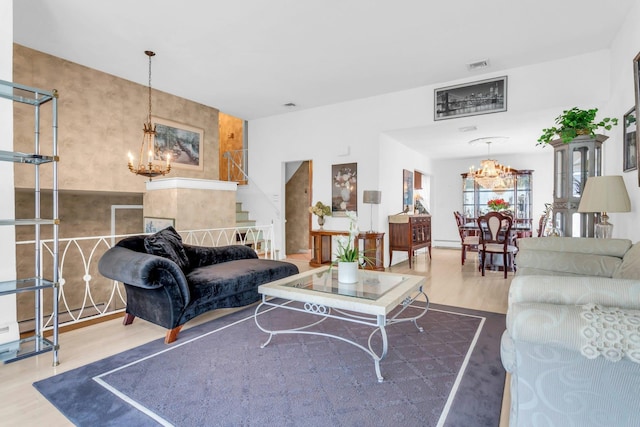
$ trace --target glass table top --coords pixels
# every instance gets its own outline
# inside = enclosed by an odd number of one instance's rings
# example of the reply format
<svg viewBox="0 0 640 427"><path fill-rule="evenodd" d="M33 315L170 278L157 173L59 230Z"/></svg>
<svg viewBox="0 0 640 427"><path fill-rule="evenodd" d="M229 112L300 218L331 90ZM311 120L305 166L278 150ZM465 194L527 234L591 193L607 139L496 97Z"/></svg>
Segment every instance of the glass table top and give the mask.
<svg viewBox="0 0 640 427"><path fill-rule="evenodd" d="M358 281L355 283L342 283L338 281L338 274L337 269L333 268L324 271L300 278L284 284L285 287L292 287L333 294L342 295L372 300L376 300L386 293L405 281L407 278L401 275L385 273L387 274L381 274L377 272L366 270L358 270Z"/></svg>

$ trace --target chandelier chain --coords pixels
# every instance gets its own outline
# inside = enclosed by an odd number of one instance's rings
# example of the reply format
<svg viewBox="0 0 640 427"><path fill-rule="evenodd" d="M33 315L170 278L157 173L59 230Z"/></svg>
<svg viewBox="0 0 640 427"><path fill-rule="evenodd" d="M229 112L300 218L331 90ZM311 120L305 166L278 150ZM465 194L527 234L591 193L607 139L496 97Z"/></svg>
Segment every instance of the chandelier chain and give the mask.
<svg viewBox="0 0 640 427"><path fill-rule="evenodd" d="M151 122L152 108L152 90L151 86L152 68L151 59L156 54L150 51L145 51L145 52L148 56L149 61L148 62L148 110L149 112L148 116L148 120L149 124Z"/></svg>

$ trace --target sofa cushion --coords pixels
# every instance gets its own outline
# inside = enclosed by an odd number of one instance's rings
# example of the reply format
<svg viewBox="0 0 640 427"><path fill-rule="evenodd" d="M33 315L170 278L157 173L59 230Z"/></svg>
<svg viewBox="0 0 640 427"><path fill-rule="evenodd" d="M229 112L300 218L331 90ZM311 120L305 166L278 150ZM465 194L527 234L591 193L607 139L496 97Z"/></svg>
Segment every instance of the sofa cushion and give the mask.
<svg viewBox="0 0 640 427"><path fill-rule="evenodd" d="M257 290L258 285L266 283L298 273L298 268L291 263L264 259L241 259L197 268L193 269L187 276L193 300L203 299L208 300L214 298L219 298L253 289Z"/></svg>
<svg viewBox="0 0 640 427"><path fill-rule="evenodd" d="M189 268L189 260L183 246L181 237L172 226L166 228L146 237L144 240L144 245L147 253L169 259L176 263L185 273Z"/></svg>
<svg viewBox="0 0 640 427"><path fill-rule="evenodd" d="M631 279L640 280L640 243L636 243L624 254L623 260L621 264L614 273L613 277L623 279Z"/></svg>
<svg viewBox="0 0 640 427"><path fill-rule="evenodd" d="M586 276L612 277L614 273L622 263L622 259L614 256L594 255L596 254L571 252L526 250L521 247L517 257L518 273L520 275L531 274L530 269L538 270L534 274L546 274L539 271L542 270L550 271L559 275L568 274L572 274ZM551 240L556 238L544 238L544 239Z"/></svg>
<svg viewBox="0 0 640 427"><path fill-rule="evenodd" d="M554 252L565 252L586 254L601 255L622 258L632 245L631 239L603 239L585 238L563 237L542 237L540 238L524 238L518 240L518 245L521 252L531 250L531 251Z"/></svg>

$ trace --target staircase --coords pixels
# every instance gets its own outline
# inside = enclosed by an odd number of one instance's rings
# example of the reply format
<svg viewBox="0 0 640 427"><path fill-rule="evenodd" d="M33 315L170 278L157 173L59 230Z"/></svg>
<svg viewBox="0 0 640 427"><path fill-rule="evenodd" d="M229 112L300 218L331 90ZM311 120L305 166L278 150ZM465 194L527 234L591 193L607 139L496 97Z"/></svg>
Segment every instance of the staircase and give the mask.
<svg viewBox="0 0 640 427"><path fill-rule="evenodd" d="M236 227L250 227L255 226L255 221L249 219L249 212L242 210L242 202L236 202L236 213L235 211L236 217Z"/></svg>
<svg viewBox="0 0 640 427"><path fill-rule="evenodd" d="M236 220L235 225L238 229L236 232L236 240L238 244L242 244L251 247L257 252L259 256L265 254L266 243L262 231L253 229L250 228L256 225L255 220L249 219L249 212L242 209L242 202L236 202Z"/></svg>

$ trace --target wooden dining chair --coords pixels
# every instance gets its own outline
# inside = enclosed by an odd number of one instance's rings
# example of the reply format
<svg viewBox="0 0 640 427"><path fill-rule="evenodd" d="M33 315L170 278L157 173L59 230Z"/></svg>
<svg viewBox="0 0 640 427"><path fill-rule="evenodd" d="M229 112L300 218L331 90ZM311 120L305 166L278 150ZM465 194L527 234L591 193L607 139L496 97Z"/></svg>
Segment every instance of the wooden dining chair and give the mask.
<svg viewBox="0 0 640 427"><path fill-rule="evenodd" d="M463 228L465 224L465 218L460 212L454 211L454 214L459 232L462 247L461 252L461 264L464 265L466 259L466 255L467 249L474 249L478 247L479 241L479 236L471 235L469 231Z"/></svg>
<svg viewBox="0 0 640 427"><path fill-rule="evenodd" d="M515 263L514 258L518 250L516 246L510 244L511 237L512 217L498 212L491 212L483 216L480 216L477 220L478 226L480 230L479 243L482 276L485 275L486 254L503 254L503 258L504 278L507 278L507 270L512 264L515 272Z"/></svg>

